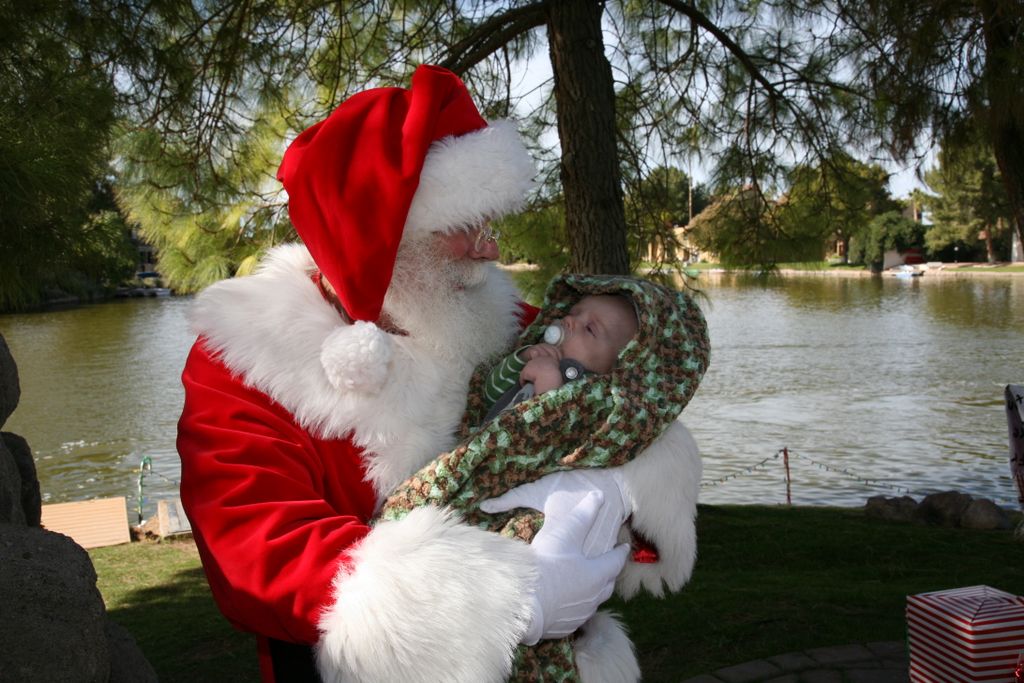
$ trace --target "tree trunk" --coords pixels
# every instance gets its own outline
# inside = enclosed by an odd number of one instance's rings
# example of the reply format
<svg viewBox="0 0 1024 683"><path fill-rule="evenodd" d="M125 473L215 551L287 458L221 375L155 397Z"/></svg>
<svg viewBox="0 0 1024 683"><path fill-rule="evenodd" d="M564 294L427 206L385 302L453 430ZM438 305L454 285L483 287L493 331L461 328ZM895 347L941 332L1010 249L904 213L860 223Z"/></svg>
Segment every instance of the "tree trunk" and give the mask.
<svg viewBox="0 0 1024 683"><path fill-rule="evenodd" d="M561 152L560 172L566 207L566 226L570 250L570 267L573 271L589 273L628 274L630 269L626 240L626 222L616 144L615 98L611 66L605 57L601 23L603 4L595 0L551 0L547 5L547 24Z"/></svg>
<svg viewBox="0 0 1024 683"><path fill-rule="evenodd" d="M1019 47L1015 38L1024 26L1023 13L1011 9L1009 4L991 0L979 2L983 17L983 27L986 49L986 59L984 76L988 103L986 114L990 138L1006 192L1014 228L1019 239L1024 243L1024 79L1017 51Z"/></svg>

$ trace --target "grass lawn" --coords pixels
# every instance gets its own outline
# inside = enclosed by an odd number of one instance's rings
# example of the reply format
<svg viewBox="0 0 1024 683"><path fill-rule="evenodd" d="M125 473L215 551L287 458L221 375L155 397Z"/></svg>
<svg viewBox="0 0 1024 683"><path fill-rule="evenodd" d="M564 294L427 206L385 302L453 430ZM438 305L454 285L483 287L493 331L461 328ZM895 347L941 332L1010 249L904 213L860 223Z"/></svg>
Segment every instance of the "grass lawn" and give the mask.
<svg viewBox="0 0 1024 683"><path fill-rule="evenodd" d="M699 557L692 581L680 593L661 600L645 597L611 605L622 614L636 644L646 683L667 683L745 661L796 650L858 642L904 639L905 596L909 594L984 583L1017 594L1024 594L1024 545L1009 532L986 532L925 527L867 519L859 509L801 508L753 506L701 506L699 513ZM234 631L219 615L207 589L192 542L139 543L90 550L110 616L131 631L163 682L256 681L255 646L249 637Z"/></svg>

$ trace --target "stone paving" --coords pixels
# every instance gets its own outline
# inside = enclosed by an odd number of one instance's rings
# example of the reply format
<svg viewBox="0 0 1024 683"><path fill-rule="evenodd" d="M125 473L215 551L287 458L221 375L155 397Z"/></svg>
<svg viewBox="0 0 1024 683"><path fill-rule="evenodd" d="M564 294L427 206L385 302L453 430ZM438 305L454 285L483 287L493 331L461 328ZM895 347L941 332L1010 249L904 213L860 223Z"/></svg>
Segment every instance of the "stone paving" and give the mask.
<svg viewBox="0 0 1024 683"><path fill-rule="evenodd" d="M713 672L688 679L682 683L906 683L908 679L908 660L905 643L901 641L891 641L817 648L800 652L787 653L723 668Z"/></svg>

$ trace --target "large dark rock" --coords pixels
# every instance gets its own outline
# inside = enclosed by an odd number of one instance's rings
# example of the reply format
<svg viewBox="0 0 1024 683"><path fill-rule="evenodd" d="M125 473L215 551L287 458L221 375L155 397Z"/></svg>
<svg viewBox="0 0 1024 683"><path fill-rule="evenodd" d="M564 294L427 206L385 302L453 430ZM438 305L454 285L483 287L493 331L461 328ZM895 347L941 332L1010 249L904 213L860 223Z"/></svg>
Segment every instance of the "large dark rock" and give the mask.
<svg viewBox="0 0 1024 683"><path fill-rule="evenodd" d="M2 334L0 334L0 427L2 427L16 408L20 398L20 388L17 367Z"/></svg>
<svg viewBox="0 0 1024 683"><path fill-rule="evenodd" d="M4 441L0 438L0 524L10 524L27 525L21 501L21 478L15 457L6 446Z"/></svg>
<svg viewBox="0 0 1024 683"><path fill-rule="evenodd" d="M110 663L104 602L96 586L96 575L88 553L69 538L40 528L5 524L0 526L0 621L0 678L6 681L34 681L107 683L110 675Z"/></svg>
<svg viewBox="0 0 1024 683"><path fill-rule="evenodd" d="M107 617L103 600L97 588L95 571L88 553L68 537L40 528L41 496L34 460L28 443L19 435L0 431L0 682L31 681L90 683L156 683L157 676L130 634ZM0 427L17 407L20 391L16 366L4 339L0 335Z"/></svg>
<svg viewBox="0 0 1024 683"><path fill-rule="evenodd" d="M158 683L158 678L155 671L139 649L132 635L125 629L108 618L105 623L110 655L110 675L108 683Z"/></svg>
<svg viewBox="0 0 1024 683"><path fill-rule="evenodd" d="M41 519L41 493L34 460L30 447L26 440L19 435L8 432L0 432L0 444L6 447L17 468L20 481L20 486L18 493L21 508L24 518L24 523L30 526L39 526Z"/></svg>
<svg viewBox="0 0 1024 683"><path fill-rule="evenodd" d="M960 525L962 517L973 499L970 495L955 491L947 491L928 495L922 499L914 514L914 520L927 524L956 527Z"/></svg>
<svg viewBox="0 0 1024 683"><path fill-rule="evenodd" d="M983 498L972 500L961 517L960 525L965 528L983 530L1004 530L1012 528L1012 524L1006 512L989 499Z"/></svg>
<svg viewBox="0 0 1024 683"><path fill-rule="evenodd" d="M868 499L865 506L865 513L867 517L905 522L911 520L918 504L914 499L908 496L896 497L888 497L880 495Z"/></svg>

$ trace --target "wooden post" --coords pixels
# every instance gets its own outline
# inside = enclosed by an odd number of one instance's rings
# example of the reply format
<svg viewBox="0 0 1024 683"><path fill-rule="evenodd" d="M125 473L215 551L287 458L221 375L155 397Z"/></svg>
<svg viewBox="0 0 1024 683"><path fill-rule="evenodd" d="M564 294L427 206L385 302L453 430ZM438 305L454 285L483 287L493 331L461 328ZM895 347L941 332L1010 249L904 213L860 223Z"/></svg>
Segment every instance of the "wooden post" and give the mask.
<svg viewBox="0 0 1024 683"><path fill-rule="evenodd" d="M786 499L787 505L792 505L791 496L791 477L790 472L788 448L784 446L783 451L783 456L785 469L786 489Z"/></svg>

